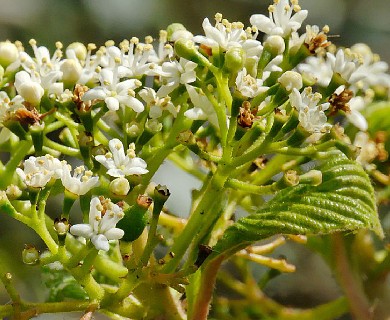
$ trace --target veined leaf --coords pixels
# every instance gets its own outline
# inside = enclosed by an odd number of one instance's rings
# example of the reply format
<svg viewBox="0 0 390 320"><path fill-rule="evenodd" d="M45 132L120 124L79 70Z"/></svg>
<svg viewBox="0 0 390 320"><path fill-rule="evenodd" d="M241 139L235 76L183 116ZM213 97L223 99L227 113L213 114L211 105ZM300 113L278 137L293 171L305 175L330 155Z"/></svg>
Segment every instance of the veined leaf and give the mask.
<svg viewBox="0 0 390 320"><path fill-rule="evenodd" d="M347 231L351 232L364 228L371 229L379 235L384 236L377 214L373 188L367 175L359 164L349 159L343 154L339 152L322 161L317 168L323 172L323 183L317 186L305 185L299 185L287 188L281 191L255 213L240 219L233 225L227 229L223 237L214 248L215 253L231 254L255 241L277 234L326 234L338 231Z"/></svg>

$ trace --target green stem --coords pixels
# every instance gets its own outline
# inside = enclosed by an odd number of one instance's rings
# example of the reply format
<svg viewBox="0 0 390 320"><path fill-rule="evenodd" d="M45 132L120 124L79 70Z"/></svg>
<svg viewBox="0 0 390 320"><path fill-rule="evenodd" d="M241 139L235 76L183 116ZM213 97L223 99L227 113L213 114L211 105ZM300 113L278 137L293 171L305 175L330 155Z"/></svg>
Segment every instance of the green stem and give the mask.
<svg viewBox="0 0 390 320"><path fill-rule="evenodd" d="M231 188L234 189L238 189L247 193L257 194L261 195L270 194L272 194L279 189L277 187L277 182L274 183L269 185L256 185L246 182L232 178L227 180L226 185L226 186Z"/></svg>
<svg viewBox="0 0 390 320"><path fill-rule="evenodd" d="M16 168L24 158L29 152L33 142L24 140L17 142L17 146L14 146L13 150L16 150L11 153L11 158L3 168L2 172L0 172L1 176L0 183L0 189L4 190L11 182L15 172Z"/></svg>
<svg viewBox="0 0 390 320"><path fill-rule="evenodd" d="M61 152L62 154L74 157L80 158L80 151L81 150L70 147L62 145L51 140L46 137L44 137L44 145L57 151Z"/></svg>
<svg viewBox="0 0 390 320"><path fill-rule="evenodd" d="M214 176L209 180L201 199L189 219L183 231L175 240L171 250L175 256L163 267L163 272L168 273L174 271L179 264L181 260L197 233L201 231L200 228L205 229L209 228L211 223L215 220L215 212L211 210L214 204L219 201L223 187L227 179L227 173L231 169L225 168L221 165L218 168Z"/></svg>

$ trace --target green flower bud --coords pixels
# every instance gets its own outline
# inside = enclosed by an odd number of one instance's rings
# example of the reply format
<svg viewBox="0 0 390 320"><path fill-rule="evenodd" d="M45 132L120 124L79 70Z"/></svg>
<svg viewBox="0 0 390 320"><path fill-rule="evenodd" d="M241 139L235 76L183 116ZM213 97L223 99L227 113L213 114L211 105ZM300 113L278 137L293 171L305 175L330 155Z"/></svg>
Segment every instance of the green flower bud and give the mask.
<svg viewBox="0 0 390 320"><path fill-rule="evenodd" d="M198 51L193 41L188 39L182 38L176 41L174 45L174 48L177 55L191 61L204 66L208 66L211 64L206 57L205 57L200 53Z"/></svg>
<svg viewBox="0 0 390 320"><path fill-rule="evenodd" d="M240 47L233 47L228 49L225 55L224 68L226 70L229 72L233 73L237 72L243 68L245 61L245 55L243 49Z"/></svg>
<svg viewBox="0 0 390 320"><path fill-rule="evenodd" d="M39 251L34 247L36 246L26 244L25 247L22 252L22 259L24 263L30 265L34 265L38 263L39 261Z"/></svg>
<svg viewBox="0 0 390 320"><path fill-rule="evenodd" d="M180 39L192 39L193 37L192 33L187 30L181 23L173 23L169 25L167 29L167 35L168 41L170 41L174 42Z"/></svg>

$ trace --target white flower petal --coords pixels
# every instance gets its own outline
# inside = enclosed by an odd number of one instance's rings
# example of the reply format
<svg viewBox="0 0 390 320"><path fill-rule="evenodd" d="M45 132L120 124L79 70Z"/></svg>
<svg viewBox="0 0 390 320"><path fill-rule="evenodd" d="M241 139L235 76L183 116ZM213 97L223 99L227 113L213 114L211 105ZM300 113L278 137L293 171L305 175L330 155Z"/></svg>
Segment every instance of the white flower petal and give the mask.
<svg viewBox="0 0 390 320"><path fill-rule="evenodd" d="M108 251L109 249L109 243L107 238L102 234L98 234L93 236L92 235L91 241L95 247L95 248L99 250Z"/></svg>
<svg viewBox="0 0 390 320"><path fill-rule="evenodd" d="M70 227L70 233L76 236L80 236L87 239L91 238L91 237L93 234L93 230L90 224L77 224Z"/></svg>
<svg viewBox="0 0 390 320"><path fill-rule="evenodd" d="M121 239L124 235L124 231L122 229L116 228L112 228L110 229L104 233L105 237L109 240L117 240Z"/></svg>

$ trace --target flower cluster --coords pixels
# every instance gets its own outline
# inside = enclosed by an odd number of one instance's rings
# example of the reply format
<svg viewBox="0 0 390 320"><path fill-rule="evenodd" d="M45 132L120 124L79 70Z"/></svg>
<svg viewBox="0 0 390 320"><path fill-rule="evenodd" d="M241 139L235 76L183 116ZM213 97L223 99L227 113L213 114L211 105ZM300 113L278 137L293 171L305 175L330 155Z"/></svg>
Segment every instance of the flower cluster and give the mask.
<svg viewBox="0 0 390 320"><path fill-rule="evenodd" d="M161 31L157 40L148 35L143 41L135 37L117 44L110 40L103 45L73 43L66 47L58 41L54 53L31 39L26 50L20 42L0 41L0 151L7 154L0 166L0 209L33 229L42 239L50 252L40 256L37 249L29 247L24 256L26 262L48 264L56 262L82 285L92 303L85 309L106 308L107 314L135 318L155 318L157 314L148 314L154 307L142 296L156 287L165 295L169 286L183 293L188 274L211 261L217 265L234 253L264 262L259 255L239 250L249 243L277 233L306 234L370 228L381 234L380 224L377 220L373 192L365 170L383 185L390 186L388 171L389 124L381 119L389 113L390 81L387 65L365 45L358 44L348 48L337 48L328 41L329 26L301 26L309 13L300 7L297 0L274 0L268 15L256 14L251 17L249 27L238 21L231 22L218 13L214 15L215 23L206 17L202 24L204 34L194 35L181 24L173 24ZM167 159L204 183L194 194L188 220L184 222L163 209L170 193L166 186L153 187L155 174ZM196 307L204 286L192 286L188 299L192 299L192 319L204 319L196 313L206 311L206 306ZM47 199L61 194L62 206L48 214ZM167 257L156 260L152 252L160 244L166 246ZM236 207L244 208L250 217L236 221L233 215ZM287 270L286 263L270 259L266 263ZM208 267L199 274L200 284L208 280ZM158 315L164 318L185 313L181 311ZM351 195L364 202L355 208ZM172 301L167 308L181 307L182 303ZM139 293L145 306L136 305Z"/></svg>

